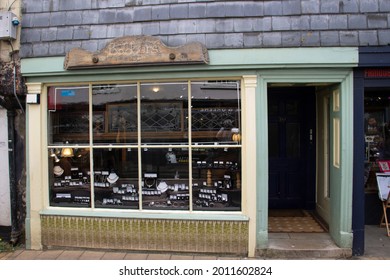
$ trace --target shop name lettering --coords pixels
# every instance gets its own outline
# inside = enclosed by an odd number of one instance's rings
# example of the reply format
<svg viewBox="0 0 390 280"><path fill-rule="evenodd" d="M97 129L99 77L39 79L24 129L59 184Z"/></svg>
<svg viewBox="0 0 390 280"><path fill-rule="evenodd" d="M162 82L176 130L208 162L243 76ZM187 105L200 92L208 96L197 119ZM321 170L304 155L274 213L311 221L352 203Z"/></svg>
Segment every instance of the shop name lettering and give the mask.
<svg viewBox="0 0 390 280"><path fill-rule="evenodd" d="M141 61L142 57L148 55L161 56L161 51L158 45L147 43L132 43L126 42L124 43L113 43L108 46L107 55L110 59L117 60L126 60Z"/></svg>
<svg viewBox="0 0 390 280"><path fill-rule="evenodd" d="M366 69L365 72L365 77L368 78L390 78L390 69Z"/></svg>

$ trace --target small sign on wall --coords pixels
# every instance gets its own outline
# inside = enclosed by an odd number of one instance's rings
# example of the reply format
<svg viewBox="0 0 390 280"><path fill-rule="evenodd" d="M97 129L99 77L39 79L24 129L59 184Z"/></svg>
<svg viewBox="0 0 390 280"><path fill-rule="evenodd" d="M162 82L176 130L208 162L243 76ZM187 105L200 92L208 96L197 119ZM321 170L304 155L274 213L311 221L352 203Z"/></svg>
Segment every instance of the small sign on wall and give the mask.
<svg viewBox="0 0 390 280"><path fill-rule="evenodd" d="M26 103L29 104L40 104L40 94L27 94L26 97Z"/></svg>

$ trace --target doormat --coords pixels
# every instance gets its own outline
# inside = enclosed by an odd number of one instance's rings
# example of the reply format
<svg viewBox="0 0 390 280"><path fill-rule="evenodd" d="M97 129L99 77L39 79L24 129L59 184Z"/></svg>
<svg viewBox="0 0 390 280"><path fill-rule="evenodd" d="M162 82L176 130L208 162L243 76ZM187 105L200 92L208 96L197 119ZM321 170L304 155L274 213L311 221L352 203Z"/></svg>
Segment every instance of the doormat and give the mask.
<svg viewBox="0 0 390 280"><path fill-rule="evenodd" d="M312 214L304 210L292 209L297 211L288 211L270 210L270 213L268 221L268 232L275 233L318 233L325 232L325 230L319 222L314 218ZM295 212L297 215L293 216ZM282 215L285 211L284 216Z"/></svg>
<svg viewBox="0 0 390 280"><path fill-rule="evenodd" d="M269 209L268 215L270 216L268 217L302 217L306 216L304 210L300 209Z"/></svg>

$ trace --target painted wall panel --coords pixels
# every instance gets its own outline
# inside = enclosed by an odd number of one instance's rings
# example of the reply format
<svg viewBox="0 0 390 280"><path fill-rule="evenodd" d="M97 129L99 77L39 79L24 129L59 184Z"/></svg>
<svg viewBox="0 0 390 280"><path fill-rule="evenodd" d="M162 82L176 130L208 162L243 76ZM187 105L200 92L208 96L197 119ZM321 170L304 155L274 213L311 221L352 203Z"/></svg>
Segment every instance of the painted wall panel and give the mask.
<svg viewBox="0 0 390 280"><path fill-rule="evenodd" d="M0 109L0 158L2 159L0 162L0 179L1 177L0 184L0 226L11 226L11 218L10 191L9 179L8 156L8 146L7 111L4 109Z"/></svg>

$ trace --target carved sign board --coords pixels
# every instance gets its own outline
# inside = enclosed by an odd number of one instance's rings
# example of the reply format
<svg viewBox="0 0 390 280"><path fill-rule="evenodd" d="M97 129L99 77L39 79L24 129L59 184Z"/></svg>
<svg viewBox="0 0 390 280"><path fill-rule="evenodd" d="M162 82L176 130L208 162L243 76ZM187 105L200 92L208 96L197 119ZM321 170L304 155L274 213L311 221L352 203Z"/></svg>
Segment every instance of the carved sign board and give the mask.
<svg viewBox="0 0 390 280"><path fill-rule="evenodd" d="M196 42L177 47L169 47L164 44L157 38L149 36L128 36L115 39L107 44L101 51L95 52L90 52L80 48L76 48L69 51L66 56L64 63L64 69L100 68L105 67L117 67L132 66L176 64L207 64L209 60L207 49L200 43Z"/></svg>

